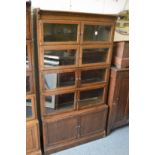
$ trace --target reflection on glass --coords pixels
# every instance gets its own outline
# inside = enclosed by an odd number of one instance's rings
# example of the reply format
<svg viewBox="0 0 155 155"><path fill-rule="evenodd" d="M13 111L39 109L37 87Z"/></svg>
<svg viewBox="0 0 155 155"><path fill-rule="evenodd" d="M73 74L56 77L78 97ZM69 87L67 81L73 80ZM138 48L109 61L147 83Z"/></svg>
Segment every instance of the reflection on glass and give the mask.
<svg viewBox="0 0 155 155"><path fill-rule="evenodd" d="M44 77L44 83L45 89L52 89L62 87L69 86L73 86L75 83L75 73L73 72L67 72L65 73L53 73L45 74Z"/></svg>
<svg viewBox="0 0 155 155"><path fill-rule="evenodd" d="M47 67L62 66L71 65L75 65L76 59L76 50L74 49L70 49L68 50L45 50L44 55L44 66Z"/></svg>
<svg viewBox="0 0 155 155"><path fill-rule="evenodd" d="M103 82L105 79L105 69L92 69L94 70L89 70L81 71L81 83L83 84L97 82Z"/></svg>
<svg viewBox="0 0 155 155"><path fill-rule="evenodd" d="M110 38L111 26L95 25L85 25L84 27L84 31L83 40L86 41L109 41Z"/></svg>
<svg viewBox="0 0 155 155"><path fill-rule="evenodd" d="M26 48L26 68L29 68L29 59L27 45Z"/></svg>
<svg viewBox="0 0 155 155"><path fill-rule="evenodd" d="M110 49L106 48L98 48L94 49L90 48L92 49L83 49L82 58L82 62L83 64L94 63L102 63L106 61L107 60L108 50Z"/></svg>
<svg viewBox="0 0 155 155"><path fill-rule="evenodd" d="M30 76L26 76L26 92L29 92L30 90Z"/></svg>
<svg viewBox="0 0 155 155"><path fill-rule="evenodd" d="M103 100L103 93L104 89L102 88L97 88L99 89L89 90L81 91L80 94L80 106L84 106L97 104L102 102Z"/></svg>
<svg viewBox="0 0 155 155"><path fill-rule="evenodd" d="M74 93L65 93L67 94L54 95L50 96L46 96L45 99L45 109L46 113L51 113L57 111L64 111L68 109L72 109L74 105Z"/></svg>
<svg viewBox="0 0 155 155"><path fill-rule="evenodd" d="M44 23L43 27L44 31L44 41L47 42L56 42L71 41L76 41L77 39L77 29L78 25L76 24L60 24L48 23Z"/></svg>
<svg viewBox="0 0 155 155"><path fill-rule="evenodd" d="M28 118L32 117L32 103L31 99L26 99L26 118Z"/></svg>

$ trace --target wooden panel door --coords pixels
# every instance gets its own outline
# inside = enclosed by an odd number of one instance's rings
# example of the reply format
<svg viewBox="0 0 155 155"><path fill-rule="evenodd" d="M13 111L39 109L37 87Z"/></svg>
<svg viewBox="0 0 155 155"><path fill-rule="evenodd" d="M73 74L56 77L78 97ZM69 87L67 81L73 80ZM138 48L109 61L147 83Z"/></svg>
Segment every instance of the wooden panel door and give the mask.
<svg viewBox="0 0 155 155"><path fill-rule="evenodd" d="M119 73L118 78L120 86L119 84L119 86L117 102L117 110L116 110L117 112L115 120L117 122L123 120L125 116L126 112L126 108L127 108L126 106L128 105L129 93L129 76L128 74L130 73L126 72L119 72L118 75Z"/></svg>
<svg viewBox="0 0 155 155"><path fill-rule="evenodd" d="M103 110L103 108L99 110L94 110L96 111L86 113L82 115L81 114L80 121L80 137L87 136L97 133L104 132L104 131L106 127L107 113L108 109L106 105Z"/></svg>
<svg viewBox="0 0 155 155"><path fill-rule="evenodd" d="M43 131L45 147L45 152L46 150L46 148L52 146L59 144L65 143L69 141L73 140L77 138L77 125L78 121L77 117L66 117L68 118L64 118L56 120L50 120L44 121L43 130L45 131Z"/></svg>
<svg viewBox="0 0 155 155"><path fill-rule="evenodd" d="M108 103L110 108L109 113L108 123L107 132L109 133L111 129L118 127L119 127L128 123L129 113L129 69L120 69L112 68L111 73L111 77L109 90L109 94Z"/></svg>
<svg viewBox="0 0 155 155"><path fill-rule="evenodd" d="M30 154L31 152L38 151L39 147L40 147L39 144L40 146L39 142L39 138L38 140L39 136L38 127L38 123L35 121L31 121L33 122L27 122L26 131L26 146L27 154Z"/></svg>

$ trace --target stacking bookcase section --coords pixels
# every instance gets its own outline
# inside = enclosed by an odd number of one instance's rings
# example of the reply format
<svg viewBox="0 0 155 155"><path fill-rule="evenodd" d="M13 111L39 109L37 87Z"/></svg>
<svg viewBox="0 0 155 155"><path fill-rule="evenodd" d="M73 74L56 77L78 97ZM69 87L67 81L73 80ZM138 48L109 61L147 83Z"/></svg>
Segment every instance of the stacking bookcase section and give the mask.
<svg viewBox="0 0 155 155"><path fill-rule="evenodd" d="M34 69L34 61L33 63L34 56L33 47L31 21L31 4L30 2L26 2L26 154L29 155L41 155L40 144L40 140L39 125L37 117L37 113L36 94L35 88Z"/></svg>
<svg viewBox="0 0 155 155"><path fill-rule="evenodd" d="M38 66L40 94L40 103L43 134L44 153L48 154L82 143L105 136L106 132L106 124L108 108L106 99L109 77L109 70L111 63L114 27L115 27L116 16L110 15L104 15L81 13L49 11L36 9L35 12L36 25L37 29L36 33L38 53Z"/></svg>

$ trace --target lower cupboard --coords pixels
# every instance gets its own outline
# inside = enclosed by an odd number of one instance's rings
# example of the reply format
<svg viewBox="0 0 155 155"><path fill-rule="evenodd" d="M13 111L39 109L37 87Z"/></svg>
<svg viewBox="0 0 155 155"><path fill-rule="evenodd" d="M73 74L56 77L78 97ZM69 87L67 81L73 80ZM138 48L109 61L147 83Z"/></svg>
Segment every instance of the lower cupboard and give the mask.
<svg viewBox="0 0 155 155"><path fill-rule="evenodd" d="M43 123L44 146L44 150L45 154L49 154L69 147L77 145L81 143L87 142L94 139L105 136L106 123L107 117L107 113L108 109L106 105L96 108L78 111L76 112L72 115L71 114L63 117L62 116L60 117L49 119L44 120Z"/></svg>
<svg viewBox="0 0 155 155"><path fill-rule="evenodd" d="M26 123L26 151L27 149L26 155L41 155L40 146L40 139L38 139L39 137L39 129L38 122L37 120L33 120Z"/></svg>

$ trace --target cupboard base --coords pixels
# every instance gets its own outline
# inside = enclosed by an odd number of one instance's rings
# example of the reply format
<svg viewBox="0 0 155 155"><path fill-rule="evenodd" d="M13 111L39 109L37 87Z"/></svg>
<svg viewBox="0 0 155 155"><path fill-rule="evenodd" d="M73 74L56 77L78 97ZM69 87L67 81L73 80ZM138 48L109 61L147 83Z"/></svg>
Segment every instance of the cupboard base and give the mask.
<svg viewBox="0 0 155 155"><path fill-rule="evenodd" d="M121 121L120 121L116 123L110 128L107 129L107 135L110 134L111 131L115 129L120 128L124 126L129 125L129 120L123 120Z"/></svg>
<svg viewBox="0 0 155 155"><path fill-rule="evenodd" d="M89 142L89 141L104 137L106 134L106 122L107 118L108 106L104 105L99 107L87 109L82 110L76 113L77 112L75 112L64 117L57 118L47 119L43 121L44 144L44 151L46 155L48 155L51 153L66 149L80 144Z"/></svg>
<svg viewBox="0 0 155 155"><path fill-rule="evenodd" d="M27 155L42 155L42 153L39 149L38 151L34 151L34 152L27 153Z"/></svg>
<svg viewBox="0 0 155 155"><path fill-rule="evenodd" d="M42 154L40 148L40 138L39 129L38 120L31 120L33 121L28 121L26 124L26 155L40 155Z"/></svg>
<svg viewBox="0 0 155 155"><path fill-rule="evenodd" d="M98 140L96 139L102 138L106 136L106 132L105 131L89 136L74 140L67 143L62 144L54 147L50 147L45 150L45 155L51 155L49 154L53 153L63 150L76 146L82 144L89 142L93 140Z"/></svg>

